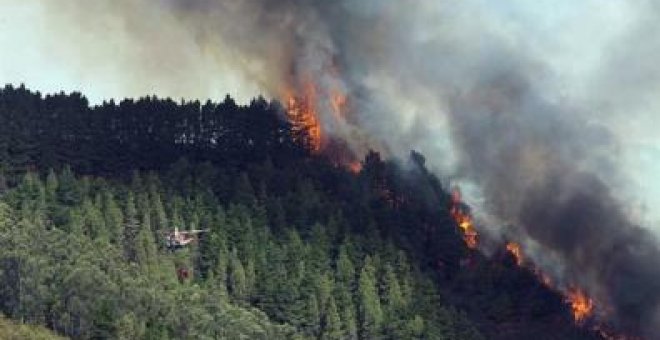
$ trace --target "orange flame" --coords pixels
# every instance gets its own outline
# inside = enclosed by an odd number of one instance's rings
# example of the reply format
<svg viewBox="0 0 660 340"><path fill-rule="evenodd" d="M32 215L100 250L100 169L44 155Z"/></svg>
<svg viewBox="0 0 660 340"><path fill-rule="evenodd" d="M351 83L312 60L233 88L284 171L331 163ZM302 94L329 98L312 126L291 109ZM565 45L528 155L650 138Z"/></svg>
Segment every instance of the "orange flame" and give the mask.
<svg viewBox="0 0 660 340"><path fill-rule="evenodd" d="M570 304L575 322L578 324L582 323L593 314L595 306L594 302L591 298L587 296L585 292L578 288L571 288L564 292L565 301ZM522 266L524 257L520 245L514 242L507 242L506 247L507 251L515 257L518 266ZM550 277L537 268L535 268L534 272L539 280L548 288L553 289L553 284Z"/></svg>
<svg viewBox="0 0 660 340"><path fill-rule="evenodd" d="M303 89L301 94L294 94L293 91L287 91L286 98L287 106L286 104L287 115L292 125L292 130L297 141L304 145L314 152L319 152L321 148L322 132L316 109L316 88L310 81Z"/></svg>
<svg viewBox="0 0 660 340"><path fill-rule="evenodd" d="M346 116L348 109L348 97L342 87L340 82L326 86L321 86L310 76L305 76L297 82L298 86L290 86L285 89L283 96L287 117L291 124L292 134L295 142L316 154L323 153L335 162L337 166L343 167L353 173L359 173L362 169L362 164L348 146L341 141L333 140L327 132L330 129L340 129L346 125ZM328 71L330 76L340 80L339 70L333 66ZM320 118L321 113L325 119L330 119L334 126L324 126Z"/></svg>
<svg viewBox="0 0 660 340"><path fill-rule="evenodd" d="M586 295L583 291L578 288L569 289L566 293L566 300L571 306L574 318L577 323L581 323L587 319L592 313L594 308L594 304L593 300Z"/></svg>
<svg viewBox="0 0 660 340"><path fill-rule="evenodd" d="M454 190L452 194L452 205L450 209L450 214L463 233L463 239L469 249L476 249L478 245L478 234L474 226L474 223L469 213L466 213L462 207L462 204L459 190Z"/></svg>
<svg viewBox="0 0 660 340"><path fill-rule="evenodd" d="M354 161L347 164L347 166L348 170L355 174L357 174L361 172L362 168L362 163L358 161Z"/></svg>
<svg viewBox="0 0 660 340"><path fill-rule="evenodd" d="M507 251L515 258L517 266L521 266L523 263L523 258L522 251L520 245L514 242L507 242L506 247Z"/></svg>
<svg viewBox="0 0 660 340"><path fill-rule="evenodd" d="M536 275L540 282L550 289L561 292L564 297L565 302L570 306L574 321L578 325L583 325L588 320L593 317L596 307L595 302L585 291L578 287L573 287L566 289L559 289L550 276L545 273L538 267L534 267L532 263L525 263L525 256L522 248L519 243L511 242L506 243L506 249L515 259L517 265L521 267L525 265ZM453 190L451 199L452 203L450 210L450 214L460 228L463 233L463 238L465 242L470 249L476 249L478 244L478 236L472 218L465 208L458 190ZM621 334L597 324L591 328L606 340L641 340L637 337Z"/></svg>
<svg viewBox="0 0 660 340"><path fill-rule="evenodd" d="M301 144L307 146L310 150L319 153L323 147L324 142L323 131L319 117L319 107L324 107L320 103L322 102L329 103L329 109L337 122L341 122L345 121L345 114L348 101L346 94L338 88L325 89L319 88L312 79L308 78L304 81L302 86L292 87L285 91L284 97L286 104L287 115L292 125L292 129L296 137ZM347 166L352 172L355 166L351 164Z"/></svg>
<svg viewBox="0 0 660 340"><path fill-rule="evenodd" d="M570 304L575 322L579 324L583 322L592 315L595 305L593 300L589 297L580 288L571 288L564 292L565 300L568 304ZM518 266L522 266L524 257L522 250L519 244L514 242L507 242L506 247L507 251L515 257ZM547 287L553 289L553 284L551 278L547 275L537 268L535 268L534 272L539 280Z"/></svg>

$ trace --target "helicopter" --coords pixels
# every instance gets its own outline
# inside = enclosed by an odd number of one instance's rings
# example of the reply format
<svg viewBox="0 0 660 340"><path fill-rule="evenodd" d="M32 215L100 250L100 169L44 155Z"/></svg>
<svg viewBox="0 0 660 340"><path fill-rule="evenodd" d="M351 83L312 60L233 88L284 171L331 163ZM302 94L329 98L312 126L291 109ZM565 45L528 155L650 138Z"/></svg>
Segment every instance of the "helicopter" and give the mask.
<svg viewBox="0 0 660 340"><path fill-rule="evenodd" d="M165 235L165 244L167 248L173 251L185 247L190 244L197 241L199 234L205 233L209 231L208 229L198 230L191 230L179 231L178 227L175 227L174 231L166 232Z"/></svg>

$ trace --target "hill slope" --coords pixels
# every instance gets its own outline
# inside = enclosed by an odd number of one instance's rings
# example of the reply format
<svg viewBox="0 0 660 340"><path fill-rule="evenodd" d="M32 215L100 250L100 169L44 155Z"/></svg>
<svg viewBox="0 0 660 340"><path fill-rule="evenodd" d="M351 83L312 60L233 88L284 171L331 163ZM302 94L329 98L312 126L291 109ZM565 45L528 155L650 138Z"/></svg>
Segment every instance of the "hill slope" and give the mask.
<svg viewBox="0 0 660 340"><path fill-rule="evenodd" d="M383 160L373 152L366 157L358 174L336 166L334 160L307 152L287 122L281 121L278 104L256 99L250 106L239 107L229 97L222 103L178 103L150 98L90 108L80 94L42 97L23 88L6 88L0 92L0 282L0 311L11 317L44 325L73 338L195 338L450 339L591 339L594 335L573 325L567 306L558 295L537 282L533 274L517 267L505 253L490 260L465 247L456 225L449 213L450 197L438 179L426 170L423 156L413 153L407 165ZM207 229L194 244L175 250L166 248L165 235L175 229Z"/></svg>

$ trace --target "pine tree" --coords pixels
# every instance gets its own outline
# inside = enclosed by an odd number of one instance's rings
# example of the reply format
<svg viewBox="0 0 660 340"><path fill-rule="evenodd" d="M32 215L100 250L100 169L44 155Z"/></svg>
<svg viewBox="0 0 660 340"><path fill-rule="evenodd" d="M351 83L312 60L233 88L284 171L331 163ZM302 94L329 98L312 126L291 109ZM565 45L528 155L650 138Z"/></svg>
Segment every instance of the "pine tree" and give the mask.
<svg viewBox="0 0 660 340"><path fill-rule="evenodd" d="M329 256L330 250L330 241L327 235L325 227L319 223L315 223L312 229L310 240L310 249L309 256L310 264L316 271L326 271L330 266Z"/></svg>
<svg viewBox="0 0 660 340"><path fill-rule="evenodd" d="M57 191L58 201L64 205L73 206L79 204L82 198L82 197L78 183L70 167L66 166L63 170L59 177L59 183L57 187Z"/></svg>
<svg viewBox="0 0 660 340"><path fill-rule="evenodd" d="M48 174L46 178L46 191L47 199L52 202L55 202L58 186L58 182L57 175L53 169L51 169L53 168L49 169Z"/></svg>
<svg viewBox="0 0 660 340"><path fill-rule="evenodd" d="M409 313L406 302L399 284L399 281L393 268L390 264L386 264L383 277L383 284L385 316L384 317L385 321L384 332L388 337L395 339L404 338L408 339L416 338L418 335L423 329L423 319L422 321L422 330L418 330L417 328L412 329L410 325L419 325L417 318L409 319Z"/></svg>
<svg viewBox="0 0 660 340"><path fill-rule="evenodd" d="M306 299L304 311L302 329L304 333L311 337L318 337L320 329L320 324L321 320L318 302L316 295L312 294L309 294Z"/></svg>
<svg viewBox="0 0 660 340"><path fill-rule="evenodd" d="M325 309L323 327L321 339L326 340L340 340L344 338L342 332L342 326L340 318L334 298L330 297L327 303L327 308Z"/></svg>
<svg viewBox="0 0 660 340"><path fill-rule="evenodd" d="M217 242L218 246L215 250L218 254L214 265L213 272L213 279L218 282L217 286L220 291L218 293L223 296L227 295L228 273L229 257L229 253L227 249L225 239L221 239Z"/></svg>
<svg viewBox="0 0 660 340"><path fill-rule="evenodd" d="M333 295L335 289L333 280L331 275L327 273L322 274L320 273L316 276L318 277L317 288L317 293L319 305L321 311L325 311L330 299L334 300Z"/></svg>
<svg viewBox="0 0 660 340"><path fill-rule="evenodd" d="M404 298L398 280L394 271L391 265L387 264L385 266L384 282L385 290L385 300L389 316L393 318L397 315L401 315L405 306Z"/></svg>
<svg viewBox="0 0 660 340"><path fill-rule="evenodd" d="M138 213L139 220L141 224L145 224L145 222L149 222L145 226L150 230L152 230L151 221L151 208L148 195L144 192L138 192L135 197L136 209Z"/></svg>
<svg viewBox="0 0 660 340"><path fill-rule="evenodd" d="M228 279L229 285L229 290L232 295L236 300L243 301L247 298L247 289L246 276L244 268L238 256L236 249L233 249L230 255L229 264L229 275Z"/></svg>
<svg viewBox="0 0 660 340"><path fill-rule="evenodd" d="M342 245L340 248L336 266L336 284L335 286L338 306L342 310L353 306L353 295L355 287L355 268L348 254L346 245Z"/></svg>
<svg viewBox="0 0 660 340"><path fill-rule="evenodd" d="M154 231L159 231L168 229L169 227L167 215L160 194L155 187L152 187L149 194L151 205L152 218L151 219L154 227Z"/></svg>
<svg viewBox="0 0 660 340"><path fill-rule="evenodd" d="M107 240L107 229L102 214L90 199L85 198L81 207L82 211L83 218L84 224L84 233L93 239L99 238L101 236Z"/></svg>
<svg viewBox="0 0 660 340"><path fill-rule="evenodd" d="M354 285L355 277L355 267L348 253L348 248L345 244L340 247L337 263L337 275L338 281L342 284L347 288L352 289Z"/></svg>
<svg viewBox="0 0 660 340"><path fill-rule="evenodd" d="M345 339L355 340L358 339L358 324L356 316L354 304L350 303L350 304L345 305L342 311L342 315L341 319L342 323L342 337Z"/></svg>
<svg viewBox="0 0 660 340"><path fill-rule="evenodd" d="M143 217L143 222L140 226L138 234L136 237L134 246L136 255L135 260L143 271L147 273L153 273L154 270L158 261L156 244L150 228L148 228L150 221L148 213L145 213Z"/></svg>
<svg viewBox="0 0 660 340"><path fill-rule="evenodd" d="M245 268L245 282L246 290L245 294L247 299L251 299L253 295L256 284L256 272L254 262L252 259L248 259Z"/></svg>
<svg viewBox="0 0 660 340"><path fill-rule="evenodd" d="M103 195L103 214L105 222L106 227L109 235L110 241L114 242L118 242L120 240L123 229L123 224L124 218L123 213L116 202L111 192L105 191Z"/></svg>
<svg viewBox="0 0 660 340"><path fill-rule="evenodd" d="M82 214L79 208L72 208L68 210L68 214L67 223L63 227L72 234L78 236L82 236L84 233L84 222Z"/></svg>
<svg viewBox="0 0 660 340"><path fill-rule="evenodd" d="M136 261L136 239L140 226L137 217L137 213L134 201L134 197L132 192L128 192L125 205L125 215L122 236L122 242L125 258L130 261Z"/></svg>
<svg viewBox="0 0 660 340"><path fill-rule="evenodd" d="M377 290L375 274L376 270L373 265L371 257L367 256L363 267L360 274L358 292L359 296L360 326L360 337L366 339L375 338L379 336L383 318L383 313L381 307L380 298Z"/></svg>

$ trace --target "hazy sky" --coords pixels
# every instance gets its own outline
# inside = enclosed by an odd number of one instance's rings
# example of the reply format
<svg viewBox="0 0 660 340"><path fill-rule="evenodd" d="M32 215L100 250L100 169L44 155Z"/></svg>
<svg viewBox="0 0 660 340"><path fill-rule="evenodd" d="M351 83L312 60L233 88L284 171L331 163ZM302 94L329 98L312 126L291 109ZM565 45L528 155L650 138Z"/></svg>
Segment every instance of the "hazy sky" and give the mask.
<svg viewBox="0 0 660 340"><path fill-rule="evenodd" d="M101 8L92 8L86 20L66 15L67 8L85 2L74 0L0 0L0 83L26 83L29 87L47 92L77 90L82 91L94 102L111 97L137 96L152 93L182 97L219 97L229 92L245 100L260 91L259 86L234 67L238 57L221 59L195 45L195 37L179 27L173 18L162 11L154 10L153 17L143 18L150 36L136 38L131 34L130 19L123 22ZM525 48L535 49L547 55L547 61L561 69L558 73L567 78L567 83L573 83L598 62L604 46L627 25L629 11L623 0L595 1L507 0L472 0L464 3L496 26L505 34L526 44ZM155 47L143 46L150 42L159 49L158 59L146 51ZM128 65L131 70L142 69L141 73L128 75L125 70ZM174 44L162 46L161 40L175 40ZM434 7L433 2L421 1L422 6ZM135 3L147 3L150 1L139 0Z"/></svg>
<svg viewBox="0 0 660 340"><path fill-rule="evenodd" d="M172 18L155 11L152 17L144 17L147 28L138 28L148 36L133 36L131 22L102 7L91 8L88 18L83 19L69 12L68 7L87 2L85 6L92 7L89 1L11 0L0 0L0 83L25 83L28 87L45 92L81 91L95 104L105 99L131 97L153 94L178 98L223 98L226 93L230 93L239 99L246 100L260 92L259 88L244 78L244 74L237 72L231 63L219 61L217 57L200 49L195 43L194 38L176 24Z"/></svg>
<svg viewBox="0 0 660 340"><path fill-rule="evenodd" d="M212 46L198 44L198 37L164 7L153 6L170 0L103 1L75 0L0 0L0 83L24 83L30 88L45 92L82 91L94 104L108 98L156 94L163 96L219 99L229 92L243 102L258 94L276 95L256 76L267 68L232 51L232 46L217 38ZM649 39L659 40L657 7L652 1L596 0L577 1L569 0L491 0L435 1L406 1L412 15L420 15L420 22L429 21L414 30L417 39L433 39L438 30L446 30L448 26L433 20L435 11L444 15L454 6L456 15L465 17L452 22L450 29L482 29L491 35L543 63L548 72L538 83L547 86L548 95L558 101L567 100L573 105L589 107L588 112L620 138L623 152L618 160L629 179L623 182L632 200L650 209L660 203L660 145L659 129L660 101L655 94L660 88L660 72L656 66L660 43L649 43ZM139 11L139 16L116 12L113 4L138 7L150 4L150 11ZM404 116L407 109L415 110L401 100L390 103L400 108ZM364 0L364 11L377 2Z"/></svg>

